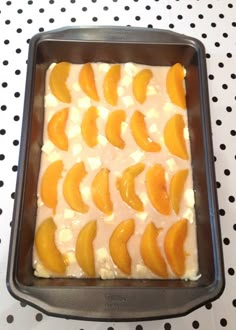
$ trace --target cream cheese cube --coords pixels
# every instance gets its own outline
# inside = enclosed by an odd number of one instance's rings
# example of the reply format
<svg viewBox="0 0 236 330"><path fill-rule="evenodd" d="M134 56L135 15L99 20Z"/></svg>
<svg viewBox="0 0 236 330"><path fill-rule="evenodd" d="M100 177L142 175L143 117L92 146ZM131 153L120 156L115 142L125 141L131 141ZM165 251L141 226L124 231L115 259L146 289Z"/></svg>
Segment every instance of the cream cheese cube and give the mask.
<svg viewBox="0 0 236 330"><path fill-rule="evenodd" d="M75 213L73 210L66 208L64 211L64 219L70 219L74 217Z"/></svg>
<svg viewBox="0 0 236 330"><path fill-rule="evenodd" d="M121 98L123 99L122 100L125 106L128 107L134 104L134 101L132 97L130 96L125 96Z"/></svg>
<svg viewBox="0 0 236 330"><path fill-rule="evenodd" d="M53 162L60 159L60 154L56 151L54 151L48 155L47 158L49 162Z"/></svg>
<svg viewBox="0 0 236 330"><path fill-rule="evenodd" d="M42 148L41 150L47 154L47 155L51 153L54 149L55 147L53 143L49 140L47 140L42 147Z"/></svg>
<svg viewBox="0 0 236 330"><path fill-rule="evenodd" d="M73 234L71 230L72 229L67 228L63 228L59 230L58 237L59 242L64 243L68 242L73 238Z"/></svg>
<svg viewBox="0 0 236 330"><path fill-rule="evenodd" d="M78 98L78 99L77 103L78 107L87 109L87 108L91 106L91 101L89 97L85 96L85 97Z"/></svg>
<svg viewBox="0 0 236 330"><path fill-rule="evenodd" d="M110 111L106 107L100 106L97 107L99 116L100 117L105 120L106 120L108 116Z"/></svg>
<svg viewBox="0 0 236 330"><path fill-rule="evenodd" d="M97 169L101 166L101 162L100 158L96 157L88 157L88 161L87 159L89 165L91 169L91 170L95 170Z"/></svg>
<svg viewBox="0 0 236 330"><path fill-rule="evenodd" d="M50 93L48 94L44 97L44 101L45 107L56 107L58 104L59 103L56 97Z"/></svg>

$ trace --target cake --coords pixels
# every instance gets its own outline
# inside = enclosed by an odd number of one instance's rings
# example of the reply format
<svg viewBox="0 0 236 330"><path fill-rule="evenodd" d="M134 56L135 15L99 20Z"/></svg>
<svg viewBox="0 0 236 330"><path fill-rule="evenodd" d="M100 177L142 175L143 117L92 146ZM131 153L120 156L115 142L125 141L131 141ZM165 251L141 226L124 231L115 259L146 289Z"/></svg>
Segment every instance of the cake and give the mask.
<svg viewBox="0 0 236 330"><path fill-rule="evenodd" d="M45 107L42 149L40 171L38 181L38 202L33 255L34 276L45 277L67 277L112 279L119 278L142 279L180 279L193 280L198 277L198 264L192 171L185 91L185 69L181 64L177 63L170 67L164 66L151 66L134 63L95 63L75 64L62 62L51 64L47 70L45 82Z"/></svg>

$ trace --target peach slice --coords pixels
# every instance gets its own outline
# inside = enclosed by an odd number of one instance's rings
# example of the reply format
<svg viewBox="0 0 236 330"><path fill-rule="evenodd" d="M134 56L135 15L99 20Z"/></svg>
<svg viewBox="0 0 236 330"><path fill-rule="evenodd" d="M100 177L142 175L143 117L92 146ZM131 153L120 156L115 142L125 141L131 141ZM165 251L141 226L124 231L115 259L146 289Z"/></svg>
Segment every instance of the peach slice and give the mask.
<svg viewBox="0 0 236 330"><path fill-rule="evenodd" d="M124 110L117 110L110 113L107 120L105 131L107 139L110 143L116 147L121 148L119 149L124 149L125 145L125 143L121 137L121 128L122 122L124 122L126 118L126 115Z"/></svg>
<svg viewBox="0 0 236 330"><path fill-rule="evenodd" d="M56 146L60 149L66 151L68 150L68 138L65 132L65 128L68 116L69 109L65 108L55 113L50 120L47 127L48 135L49 138L53 143Z"/></svg>
<svg viewBox="0 0 236 330"><path fill-rule="evenodd" d="M78 235L76 243L75 255L78 263L84 272L90 277L95 277L96 274L95 269L94 257L93 240L95 239L97 230L97 225L96 221L90 221L82 228Z"/></svg>
<svg viewBox="0 0 236 330"><path fill-rule="evenodd" d="M180 277L184 275L185 271L185 257L184 244L187 234L188 224L188 220L186 219L181 219L174 223L168 230L165 239L164 244L164 248L167 259L173 271L176 275Z"/></svg>
<svg viewBox="0 0 236 330"><path fill-rule="evenodd" d="M52 70L49 79L49 84L51 91L56 98L60 101L66 103L70 103L71 101L71 95L69 89L66 84L66 81L69 75L70 67L70 63L66 62L60 62L55 65Z"/></svg>
<svg viewBox="0 0 236 330"><path fill-rule="evenodd" d="M112 234L109 241L109 248L111 256L113 261L120 270L124 273L128 275L132 274L131 273L131 258L127 248L127 244L131 236L133 235L134 231L134 220L132 219L128 219L123 221L122 221L115 229Z"/></svg>
<svg viewBox="0 0 236 330"><path fill-rule="evenodd" d="M98 141L97 142L98 131L97 127L96 122L98 116L98 112L96 107L92 106L85 112L81 125L81 132L82 136L86 143L89 147L93 147L97 145Z"/></svg>
<svg viewBox="0 0 236 330"><path fill-rule="evenodd" d="M146 227L141 239L140 250L141 255L145 265L155 274L162 277L166 278L168 276L166 263L161 253L157 243L157 238L160 231L151 221Z"/></svg>
<svg viewBox="0 0 236 330"><path fill-rule="evenodd" d="M96 175L94 179L93 180L91 187L92 197L95 204L99 210L100 210L107 215L111 214L113 210L113 206L112 202L110 198L109 183L109 175L110 171L106 168L102 168Z"/></svg>
<svg viewBox="0 0 236 330"><path fill-rule="evenodd" d="M43 266L47 269L52 272L60 275L64 275L66 271L66 265L62 255L58 249L55 243L55 233L57 228L52 218L50 217L43 221L38 228L35 235L35 245L38 256Z"/></svg>
<svg viewBox="0 0 236 330"><path fill-rule="evenodd" d="M186 109L186 101L184 83L184 78L185 74L184 71L184 67L179 63L177 63L170 67L168 71L166 81L166 89L170 99L174 104L182 108L182 109Z"/></svg>
<svg viewBox="0 0 236 330"><path fill-rule="evenodd" d="M144 103L146 99L147 87L149 82L153 76L153 74L151 70L149 69L143 69L136 74L133 80L133 92L134 96L139 103Z"/></svg>
<svg viewBox="0 0 236 330"><path fill-rule="evenodd" d="M169 215L171 211L170 204L170 202L167 190L165 176L165 172L164 168L160 165L159 164L155 164L155 165L149 168L146 173L146 187L148 196L154 208L160 213L164 215Z"/></svg>
<svg viewBox="0 0 236 330"><path fill-rule="evenodd" d="M189 160L186 144L184 138L183 131L185 126L183 118L183 116L179 114L176 114L170 118L166 124L165 128L164 129L164 141L169 151L176 156L185 160Z"/></svg>
<svg viewBox="0 0 236 330"><path fill-rule="evenodd" d="M45 171L43 175L41 180L40 191L41 198L44 204L49 208L53 209L54 214L57 204L57 188L58 182L61 176L63 168L63 164L62 160L57 160L50 164Z"/></svg>
<svg viewBox="0 0 236 330"><path fill-rule="evenodd" d="M147 127L146 127L144 115L139 111L135 111L131 117L130 126L132 134L138 146L143 150L149 152L158 152L162 149L161 148L160 144L153 141L152 141L147 132Z"/></svg>
<svg viewBox="0 0 236 330"><path fill-rule="evenodd" d="M186 169L182 170L180 170L176 173L175 173L171 179L170 186L170 199L172 207L175 213L177 214L179 213L180 205L181 200L183 195L184 190L184 186L188 175L188 170Z"/></svg>
<svg viewBox="0 0 236 330"><path fill-rule="evenodd" d="M117 86L121 76L121 69L119 64L118 64L111 66L104 78L103 85L104 96L107 102L108 103L113 106L115 106L117 105L118 97L117 90Z"/></svg>
<svg viewBox="0 0 236 330"><path fill-rule="evenodd" d="M68 172L64 180L63 185L63 191L64 197L66 201L72 209L78 212L83 213L87 213L89 209L88 205L83 201L82 196L80 190L80 184L81 182L87 174L85 167L83 162L79 162L72 166L72 167Z"/></svg>
<svg viewBox="0 0 236 330"><path fill-rule="evenodd" d="M122 175L122 177L117 179L117 188L119 191L122 198L129 206L138 211L141 212L144 210L143 204L141 200L135 191L135 179L144 169L145 165L143 163L139 163L126 168Z"/></svg>
<svg viewBox="0 0 236 330"><path fill-rule="evenodd" d="M81 88L87 96L88 96L95 101L99 101L99 97L97 91L95 80L94 73L92 66L90 63L87 63L82 66L82 67L79 74L79 84Z"/></svg>

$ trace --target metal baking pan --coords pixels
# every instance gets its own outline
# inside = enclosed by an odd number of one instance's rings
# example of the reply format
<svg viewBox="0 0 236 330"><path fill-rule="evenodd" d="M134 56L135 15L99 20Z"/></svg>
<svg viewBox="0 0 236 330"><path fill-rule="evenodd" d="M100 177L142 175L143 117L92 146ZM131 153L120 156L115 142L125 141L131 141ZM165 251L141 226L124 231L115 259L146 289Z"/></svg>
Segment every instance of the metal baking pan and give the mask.
<svg viewBox="0 0 236 330"><path fill-rule="evenodd" d="M207 77L204 46L196 39L169 31L153 29L105 26L107 27L88 27L64 28L35 35L30 42L28 64L19 166L7 274L7 286L11 294L17 299L22 300L48 314L62 317L94 320L131 321L164 318L183 315L220 296L224 288L224 279L222 251L214 170L208 94ZM32 265L32 254L37 204L37 183L40 163L44 110L44 81L46 70L52 62L67 61L73 63L96 62L133 62L151 65L171 65L177 62L183 64L187 71L186 80L187 103L195 198L195 204L200 278L195 281L173 280L140 280L118 279L113 280L57 278L49 279L34 277Z"/></svg>

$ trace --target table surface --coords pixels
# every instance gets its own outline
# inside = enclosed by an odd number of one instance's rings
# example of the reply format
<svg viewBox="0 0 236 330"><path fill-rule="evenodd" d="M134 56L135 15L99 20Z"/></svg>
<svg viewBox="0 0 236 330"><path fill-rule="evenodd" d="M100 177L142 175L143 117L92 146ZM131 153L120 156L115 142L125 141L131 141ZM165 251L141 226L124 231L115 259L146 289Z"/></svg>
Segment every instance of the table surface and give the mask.
<svg viewBox="0 0 236 330"><path fill-rule="evenodd" d="M173 329L177 330L188 329L209 329L213 330L225 328L229 330L235 329L236 319L236 260L235 256L236 242L236 187L236 40L236 2L232 0L133 0L91 0L58 0L42 1L13 0L9 1L1 0L0 5L0 109L0 302L0 329L25 329L68 329L85 330L94 329L117 330L132 329L136 330L161 329ZM211 116L216 173L225 267L226 285L223 295L217 300L204 306L184 317L165 320L124 323L114 323L90 322L60 319L47 316L33 308L17 301L7 291L5 282L16 177L21 129L28 48L29 39L36 33L64 26L89 25L115 25L124 26L129 25L134 26L168 29L198 38L205 44L206 50Z"/></svg>

